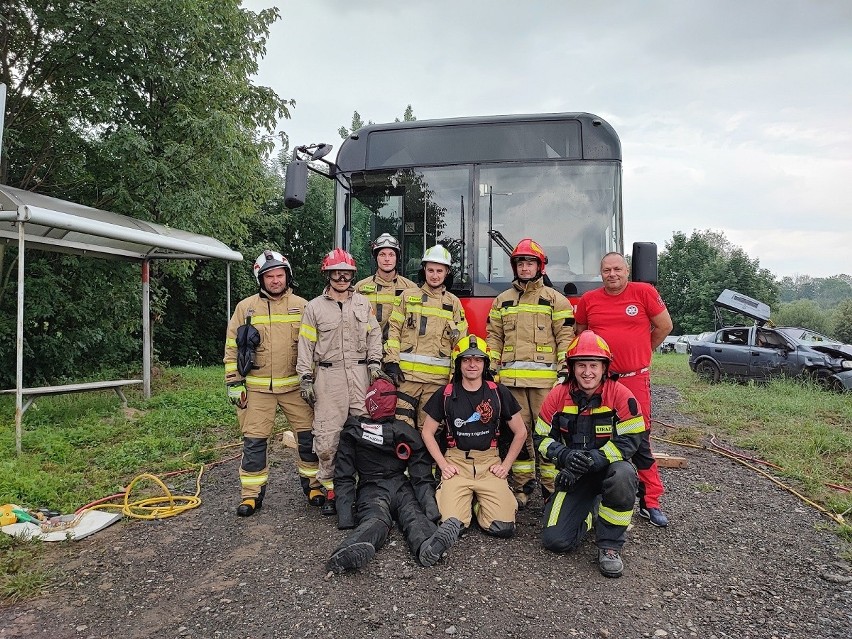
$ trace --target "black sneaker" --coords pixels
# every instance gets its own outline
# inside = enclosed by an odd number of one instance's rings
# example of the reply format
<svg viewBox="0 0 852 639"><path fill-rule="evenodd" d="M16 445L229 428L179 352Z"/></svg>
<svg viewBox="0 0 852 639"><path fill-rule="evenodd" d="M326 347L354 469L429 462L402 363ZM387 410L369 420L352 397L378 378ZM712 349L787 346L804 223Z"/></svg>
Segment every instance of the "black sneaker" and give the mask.
<svg viewBox="0 0 852 639"><path fill-rule="evenodd" d="M612 578L617 578L621 576L623 572L623 562L618 551L614 549L599 549L599 554L598 558L600 571L605 577Z"/></svg>
<svg viewBox="0 0 852 639"><path fill-rule="evenodd" d="M422 544L418 553L418 560L421 565L425 567L429 567L434 565L440 560L443 555L458 539L464 524L456 518L449 518L440 525L433 535Z"/></svg>
<svg viewBox="0 0 852 639"><path fill-rule="evenodd" d="M667 527L669 521L665 514L658 508L650 508L640 507L639 514L642 518L648 519L651 524L658 527Z"/></svg>
<svg viewBox="0 0 852 639"><path fill-rule="evenodd" d="M322 515L327 516L333 516L337 514L335 499L326 499L322 505L320 511Z"/></svg>
<svg viewBox="0 0 852 639"><path fill-rule="evenodd" d="M332 572L339 574L347 570L355 570L364 567L374 556L376 551L374 546L368 542L358 542L347 546L338 550L331 556L326 565L326 570Z"/></svg>

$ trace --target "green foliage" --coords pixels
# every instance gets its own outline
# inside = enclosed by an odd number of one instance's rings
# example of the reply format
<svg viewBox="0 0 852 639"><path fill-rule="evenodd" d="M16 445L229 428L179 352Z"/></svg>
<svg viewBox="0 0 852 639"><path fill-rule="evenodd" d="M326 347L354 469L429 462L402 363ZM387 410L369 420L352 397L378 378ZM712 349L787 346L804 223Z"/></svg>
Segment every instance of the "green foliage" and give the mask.
<svg viewBox="0 0 852 639"><path fill-rule="evenodd" d="M780 304L776 312L772 314L772 321L779 326L789 326L807 328L827 335L831 331L829 315L819 308L814 301L806 299L801 299L793 302Z"/></svg>
<svg viewBox="0 0 852 639"><path fill-rule="evenodd" d="M141 301L139 265L63 254L27 251L25 282L24 371L24 385L31 386L59 380L79 380L99 370L111 370L124 377L138 368L141 357ZM15 386L16 318L16 285L0 291L0 387L9 388ZM7 248L5 253L17 264L17 249Z"/></svg>
<svg viewBox="0 0 852 639"><path fill-rule="evenodd" d="M652 370L652 383L672 385L680 391L683 401L678 410L698 420L708 428L706 435L717 434L726 442L735 447L751 451L755 457L781 466L782 470L770 471L795 483L806 495L836 513L842 513L852 507L852 494L838 492L826 484L836 484L852 488L852 433L848 426L852 421L852 405L847 394L828 393L815 384L790 379L776 380L764 385L724 383L709 385L689 370L687 355L654 355Z"/></svg>
<svg viewBox="0 0 852 639"><path fill-rule="evenodd" d="M265 50L270 24L280 16L276 8L255 13L242 8L239 0L174 0L165 12L159 0L66 0L50 3L16 0L5 3L0 26L0 79L8 88L0 182L210 236L236 247L246 244L249 227L262 205L280 189L276 175L265 166L277 118L287 117L293 103L250 81ZM33 383L94 373L107 366L126 367L141 353L138 268L99 260L29 256L26 295L27 376ZM151 270L151 297L155 344L162 359L183 362L213 361L221 356L225 320L224 265L185 262L155 263ZM10 249L0 249L0 377L14 379L14 303L16 259Z"/></svg>
<svg viewBox="0 0 852 639"><path fill-rule="evenodd" d="M693 232L690 238L680 232L676 232L659 258L659 290L669 309L674 325L673 334L698 333L714 328L713 303L725 287L755 298L773 307L777 300L778 290L774 278L768 270L759 268L759 259L751 260L741 248L732 246L723 233L706 230Z"/></svg>
<svg viewBox="0 0 852 639"><path fill-rule="evenodd" d="M798 275L794 277L787 276L781 279L779 286L779 296L781 302L790 302L804 299L813 301L820 307L824 309L832 309L845 300L852 299L852 276L841 274L826 278L813 278L807 275Z"/></svg>
<svg viewBox="0 0 852 639"><path fill-rule="evenodd" d="M844 343L852 344L852 299L848 299L839 303L832 313L829 330L830 335Z"/></svg>
<svg viewBox="0 0 852 639"><path fill-rule="evenodd" d="M352 120L348 128L344 126L339 127L338 132L341 138L345 140L350 135L365 126L375 124L371 120L365 123L356 109L353 113ZM414 114L411 104L408 104L403 114L402 121L414 121L417 119ZM395 118L393 122L400 122L400 118Z"/></svg>
<svg viewBox="0 0 852 639"><path fill-rule="evenodd" d="M41 592L47 581L47 573L41 568L35 565L35 559L42 554L43 546L38 540L25 540L0 533L0 604L13 602L32 598Z"/></svg>
<svg viewBox="0 0 852 639"><path fill-rule="evenodd" d="M155 379L152 398L146 402L137 388L124 390L133 410L121 411L114 393L108 391L39 398L25 414L24 455L0 460L0 503L15 503L29 508L48 507L68 513L93 500L116 493L141 471L155 473L193 468L183 457L186 453L216 446L223 441L238 441L238 431L233 408L224 395L222 368L216 366L207 368L167 369L163 375ZM0 402L0 419L5 423L13 422L14 400L4 396ZM14 450L13 429L6 429L0 435L0 449Z"/></svg>

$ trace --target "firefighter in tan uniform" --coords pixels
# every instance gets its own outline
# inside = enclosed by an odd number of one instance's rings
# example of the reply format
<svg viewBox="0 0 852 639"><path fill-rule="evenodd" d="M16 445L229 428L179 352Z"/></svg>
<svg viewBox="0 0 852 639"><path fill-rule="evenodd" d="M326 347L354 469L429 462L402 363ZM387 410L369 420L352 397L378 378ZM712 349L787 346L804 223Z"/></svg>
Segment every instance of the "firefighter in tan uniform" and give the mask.
<svg viewBox="0 0 852 639"><path fill-rule="evenodd" d="M363 415L366 390L370 383L379 377L386 377L381 370L382 345L379 326L368 300L351 288L356 266L353 256L338 247L325 256L321 268L328 279L328 284L322 294L309 302L305 308L299 332L297 372L303 400L314 408L313 434L315 451L319 460L318 480L326 490L326 499L321 512L330 516L336 513L333 488L334 462L341 432L347 417Z"/></svg>
<svg viewBox="0 0 852 639"><path fill-rule="evenodd" d="M365 296L371 303L382 331L382 339L383 343L387 341L389 321L392 310L400 305L402 292L409 288L416 288L417 284L398 273L398 266L401 260L401 250L399 241L388 233L384 233L377 238L372 246L373 255L377 266L376 274L359 281L355 286L355 290Z"/></svg>
<svg viewBox="0 0 852 639"><path fill-rule="evenodd" d="M276 409L280 406L297 438L299 457L297 465L302 487L312 505L322 505L324 495L317 480L317 456L312 452L313 444L311 432L314 412L299 399L299 379L296 374L297 340L306 299L292 293L293 279L290 263L278 252L267 250L256 259L253 270L260 292L239 302L228 325L224 357L226 386L229 399L237 406L237 414L243 438L243 451L240 469L241 501L237 509L238 516L249 516L261 507L268 480L267 448L274 424Z"/></svg>
<svg viewBox="0 0 852 639"><path fill-rule="evenodd" d="M521 240L515 248L510 259L515 277L512 287L495 298L487 323L487 342L492 355L492 370L499 371L499 382L508 387L521 406L522 419L526 425L527 437L525 448L512 467L512 486L520 508L525 507L535 486L535 464L536 452L533 446L532 433L543 401L559 377L567 377L565 354L574 336L574 319L571 305L565 296L543 283L547 260L543 249L529 238ZM539 469L543 494L547 495L553 492L556 469L552 463L539 457Z"/></svg>
<svg viewBox="0 0 852 639"><path fill-rule="evenodd" d="M451 256L448 250L439 244L424 252L420 277L424 282L420 287L404 290L400 304L391 314L387 341L385 345L385 371L398 388L397 418L421 430L426 416L422 409L426 401L449 381L451 373L451 357L453 348L459 339L467 335L467 324L460 300L448 290L452 283Z"/></svg>

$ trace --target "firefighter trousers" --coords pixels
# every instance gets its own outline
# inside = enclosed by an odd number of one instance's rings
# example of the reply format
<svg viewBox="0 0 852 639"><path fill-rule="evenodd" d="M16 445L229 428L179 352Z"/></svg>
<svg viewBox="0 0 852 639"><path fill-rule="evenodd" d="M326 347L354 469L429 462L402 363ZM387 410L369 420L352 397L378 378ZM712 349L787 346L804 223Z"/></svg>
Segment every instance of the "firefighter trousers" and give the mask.
<svg viewBox="0 0 852 639"><path fill-rule="evenodd" d="M458 469L458 473L449 479L441 481L436 491L436 499L443 522L452 517L461 521L466 528L470 526L472 518L472 509L474 498L479 504L476 512L477 522L485 533L506 537L511 536L514 530L514 525L517 509L517 502L506 480L498 478L489 470L492 465L501 463L498 453L494 448L483 451L463 451L456 448L449 448L445 455L447 461Z"/></svg>
<svg viewBox="0 0 852 639"><path fill-rule="evenodd" d="M557 473L556 466L538 453L534 447L532 433L542 405L551 388L535 388L509 387L510 391L521 406L521 415L527 430L527 438L524 447L513 464L510 485L515 492L520 492L530 495L533 491L537 465L539 472L541 485L551 494L554 490L554 481Z"/></svg>
<svg viewBox="0 0 852 639"><path fill-rule="evenodd" d="M248 389L245 408L237 408L238 419L243 439L243 453L239 472L241 485L241 498L257 498L268 481L268 443L274 427L276 409L280 407L296 437L298 443L299 459L297 466L302 487L306 493L312 487L318 487L319 483L316 478L317 470L317 457L312 451L312 443L311 429L313 418L313 411L301 399L296 389L284 392L270 393Z"/></svg>
<svg viewBox="0 0 852 639"><path fill-rule="evenodd" d="M660 475L658 466L653 456L650 443L651 421L651 396L650 373L646 372L618 379L618 381L631 390L639 403L645 423L646 430L643 434L639 447L632 459L638 471L639 481L638 496L642 505L648 508L660 508L660 499L664 492L664 487Z"/></svg>
<svg viewBox="0 0 852 639"><path fill-rule="evenodd" d="M365 400L366 390L369 384L369 374L366 364L345 364L341 362L330 366L317 365L314 386L316 397L313 426L314 448L319 464L317 479L328 490L333 490L334 462L342 429L347 417L366 415Z"/></svg>
<svg viewBox="0 0 852 639"><path fill-rule="evenodd" d="M423 382L403 381L398 389L397 398L396 418L421 431L426 415L423 409L425 405L435 392L443 389L445 385L435 383Z"/></svg>
<svg viewBox="0 0 852 639"><path fill-rule="evenodd" d="M355 507L357 527L337 548L335 552L355 543L369 542L377 551L385 544L395 521L397 521L411 552L417 557L420 546L433 535L437 528L437 524L428 518L417 500L412 487L407 478L400 481L385 483L370 482L359 484Z"/></svg>
<svg viewBox="0 0 852 639"><path fill-rule="evenodd" d="M597 504L596 541L598 548L620 550L626 541L626 532L631 520L638 481L635 467L628 461L619 461L598 472L584 475L566 491L558 491L552 494L545 504L543 516L542 544L546 549L556 552L568 552L579 546L593 525L595 507Z"/></svg>

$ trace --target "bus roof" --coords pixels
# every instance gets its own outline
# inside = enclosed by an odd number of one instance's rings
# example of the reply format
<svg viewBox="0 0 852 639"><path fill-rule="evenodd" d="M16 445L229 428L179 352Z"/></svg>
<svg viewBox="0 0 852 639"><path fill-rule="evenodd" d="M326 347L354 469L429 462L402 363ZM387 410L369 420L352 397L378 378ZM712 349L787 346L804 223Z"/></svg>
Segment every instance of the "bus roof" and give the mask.
<svg viewBox="0 0 852 639"><path fill-rule="evenodd" d="M482 162L561 159L594 160L621 160L620 140L612 126L601 118L589 113L570 113L520 114L408 121L368 125L353 133L343 141L337 156L337 172L344 173L369 169L388 169L397 167ZM476 130L489 126L504 127L505 140L496 139L493 128L486 137L476 135ZM515 140L529 141L541 137L539 146L525 148ZM426 139L423 129L433 129ZM487 141L482 147L474 142ZM407 153L398 153L403 148Z"/></svg>

